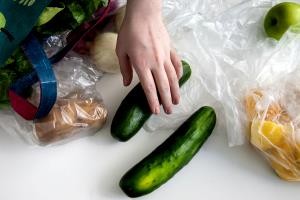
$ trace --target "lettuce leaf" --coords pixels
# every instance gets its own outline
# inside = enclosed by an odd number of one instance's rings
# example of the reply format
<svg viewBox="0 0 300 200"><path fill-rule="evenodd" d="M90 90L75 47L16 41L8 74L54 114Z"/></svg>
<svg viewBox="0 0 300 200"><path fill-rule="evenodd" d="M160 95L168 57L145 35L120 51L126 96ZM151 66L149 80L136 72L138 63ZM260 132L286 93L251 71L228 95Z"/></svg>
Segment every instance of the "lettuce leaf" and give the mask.
<svg viewBox="0 0 300 200"><path fill-rule="evenodd" d="M64 8L57 13L51 12L51 17L48 13L47 23L39 24L38 25L35 30L39 37L40 38L46 37L52 35L68 30L72 30L76 28L86 21L90 20L92 15L97 9L102 7L107 6L108 0L53 0L49 5L49 7L56 8ZM47 14L42 13L42 16ZM47 10L43 11L47 13Z"/></svg>
<svg viewBox="0 0 300 200"><path fill-rule="evenodd" d="M65 8L63 7L46 7L45 9L39 18L37 23L36 26L40 26L46 24L48 22L60 12Z"/></svg>
<svg viewBox="0 0 300 200"><path fill-rule="evenodd" d="M42 40L46 37L63 32L67 30L72 30L76 28L84 22L89 20L93 14L97 9L102 7L107 6L108 0L53 0L41 15L34 29L37 37ZM20 48L15 51L13 55L8 59L4 68L0 68L0 109L4 107L9 106L9 102L7 94L9 88L11 84L19 78L31 72L33 68L31 64L27 59L22 50ZM30 88L24 93L30 97L31 90Z"/></svg>
<svg viewBox="0 0 300 200"><path fill-rule="evenodd" d="M11 84L17 80L19 78L31 72L33 68L29 61L27 59L22 50L19 47L13 54L6 62L6 66L5 67L0 69L0 109L9 105L8 94L8 90ZM31 92L31 89L28 89L28 91L24 91L24 94L26 94L26 96L30 96Z"/></svg>

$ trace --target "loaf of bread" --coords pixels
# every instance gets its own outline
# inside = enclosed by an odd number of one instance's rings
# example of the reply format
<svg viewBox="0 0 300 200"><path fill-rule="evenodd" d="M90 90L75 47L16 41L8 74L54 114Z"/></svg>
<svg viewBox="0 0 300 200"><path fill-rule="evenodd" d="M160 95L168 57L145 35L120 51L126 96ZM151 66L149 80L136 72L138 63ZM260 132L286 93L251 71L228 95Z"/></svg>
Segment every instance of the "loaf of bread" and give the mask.
<svg viewBox="0 0 300 200"><path fill-rule="evenodd" d="M107 115L107 111L101 101L93 99L84 100L74 99L59 99L48 116L35 122L35 134L36 138L39 142L43 144L47 144L71 137L80 133L84 134L85 133L89 134L97 131L102 128L106 121Z"/></svg>

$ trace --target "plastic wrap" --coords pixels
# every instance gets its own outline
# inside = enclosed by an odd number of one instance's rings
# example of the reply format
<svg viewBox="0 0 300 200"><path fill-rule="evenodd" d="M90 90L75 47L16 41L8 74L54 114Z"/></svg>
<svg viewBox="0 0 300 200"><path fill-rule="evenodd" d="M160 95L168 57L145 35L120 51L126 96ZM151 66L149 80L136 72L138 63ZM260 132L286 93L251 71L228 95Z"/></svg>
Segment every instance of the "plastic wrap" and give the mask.
<svg viewBox="0 0 300 200"><path fill-rule="evenodd" d="M275 80L279 77L296 69L299 59L296 55L300 47L299 38L291 33L288 34L279 42L269 38L264 33L263 22L267 10L280 1L262 0L256 0L240 2L236 1L190 1L184 3L179 0L170 0L165 3L165 20L174 45L183 59L187 60L191 64L193 72L192 78L183 88L181 105L175 108L173 115L169 116L165 115L155 116L147 123L146 127L150 130L156 130L159 128L170 128L175 129L178 125L179 119L183 119L206 102L208 104L212 103L216 101L221 103L225 114L225 120L228 136L228 141L230 146L243 144L246 140L244 133L248 130L246 124L247 118L245 112L243 101L245 94L248 89L255 88L259 85L264 85ZM199 91L194 94L184 90Z"/></svg>
<svg viewBox="0 0 300 200"><path fill-rule="evenodd" d="M248 91L244 101L245 106L248 119L249 130L247 135L251 144L261 151L281 178L292 181L300 181L300 128L299 124L300 114L300 89L299 85L300 71L298 70L284 77L269 85Z"/></svg>
<svg viewBox="0 0 300 200"><path fill-rule="evenodd" d="M300 36L289 30L280 41L268 38L264 31L264 18L269 8L283 1L263 0L237 1L192 1L170 0L164 3L165 20L173 42L181 57L190 63L193 71L191 80L187 82L181 91L181 103L175 109L172 115L166 115L152 116L146 125L146 129L152 131L160 129L175 129L198 108L204 105L214 106L218 115L218 124L226 128L229 146L242 145L248 140L265 155L279 176L287 180L299 180L300 174L298 134L299 109L298 102L300 98L297 85L299 78L300 60L298 54L300 50Z"/></svg>
<svg viewBox="0 0 300 200"><path fill-rule="evenodd" d="M58 84L58 98L56 103L48 116L42 119L34 121L26 121L9 109L3 110L0 113L0 119L6 119L0 122L1 129L10 134L19 135L28 142L32 144L46 145L80 137L83 136L92 134L100 130L106 121L107 115L107 111L100 95L96 90L96 83L102 75L101 73L97 72L87 59L80 57L76 53L71 53L60 62L54 66L54 70ZM33 89L33 94L29 99L33 104L37 104L39 101L39 87L37 84Z"/></svg>

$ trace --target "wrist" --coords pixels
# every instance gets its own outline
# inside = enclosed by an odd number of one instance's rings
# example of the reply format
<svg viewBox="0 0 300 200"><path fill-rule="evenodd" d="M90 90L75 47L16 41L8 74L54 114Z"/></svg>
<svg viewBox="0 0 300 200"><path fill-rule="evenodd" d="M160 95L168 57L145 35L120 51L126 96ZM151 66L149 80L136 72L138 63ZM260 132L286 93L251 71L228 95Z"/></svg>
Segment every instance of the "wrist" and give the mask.
<svg viewBox="0 0 300 200"><path fill-rule="evenodd" d="M162 0L128 0L127 3L126 17L129 18L135 17L144 18L154 17L155 18L159 17L159 19L162 15Z"/></svg>

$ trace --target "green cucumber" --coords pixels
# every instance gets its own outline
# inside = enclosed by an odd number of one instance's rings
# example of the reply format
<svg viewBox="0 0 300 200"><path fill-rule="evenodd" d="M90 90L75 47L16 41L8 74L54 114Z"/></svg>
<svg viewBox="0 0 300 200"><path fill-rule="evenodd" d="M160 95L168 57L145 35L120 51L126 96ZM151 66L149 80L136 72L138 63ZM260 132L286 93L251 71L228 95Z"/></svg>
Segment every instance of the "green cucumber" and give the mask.
<svg viewBox="0 0 300 200"><path fill-rule="evenodd" d="M152 114L142 87L139 83L125 98L122 102L115 115L111 125L111 135L118 140L123 142L127 141L131 138L141 129L145 122L149 119ZM188 63L182 60L183 71L183 75L179 81L179 85L181 86L190 78L191 74L191 69Z"/></svg>
<svg viewBox="0 0 300 200"><path fill-rule="evenodd" d="M182 168L188 163L199 150L204 143L211 134L216 124L216 115L214 111L211 107L202 107L196 112L186 121L163 143L145 158L126 173L122 178L119 184L122 190L130 197L139 197L152 192L170 179Z"/></svg>

